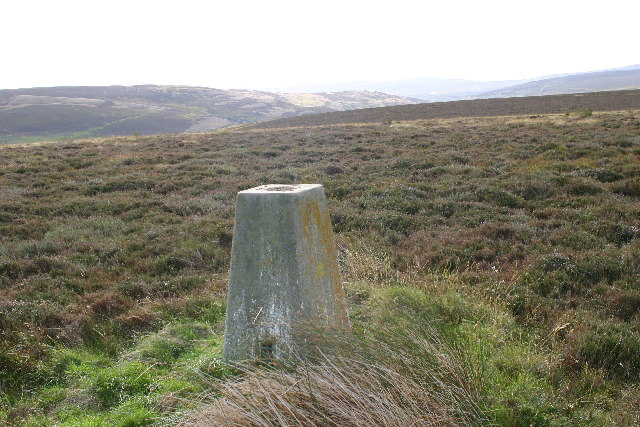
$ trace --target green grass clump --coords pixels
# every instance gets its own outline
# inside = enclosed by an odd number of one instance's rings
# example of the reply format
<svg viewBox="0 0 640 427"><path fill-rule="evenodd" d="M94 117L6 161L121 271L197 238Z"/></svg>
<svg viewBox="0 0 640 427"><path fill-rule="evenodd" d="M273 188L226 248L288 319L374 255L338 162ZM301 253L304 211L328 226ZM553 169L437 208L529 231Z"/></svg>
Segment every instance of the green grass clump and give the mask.
<svg viewBox="0 0 640 427"><path fill-rule="evenodd" d="M96 396L100 404L106 407L111 407L135 396L145 395L150 392L152 379L148 367L139 362L134 361L126 364L101 371L93 380L91 384L92 391Z"/></svg>
<svg viewBox="0 0 640 427"><path fill-rule="evenodd" d="M587 364L596 369L600 368L613 377L625 381L637 382L640 378L640 361L638 357L638 351L640 351L640 333L625 323L607 321L578 334L573 338L572 347L573 352L569 353L566 358L574 357L576 358L567 362L574 364Z"/></svg>
<svg viewBox="0 0 640 427"><path fill-rule="evenodd" d="M27 425L48 425L75 426L96 425L141 426L153 424L165 411L174 411L185 405L189 398L203 391L206 383L202 377L203 373L211 377L223 378L231 375L231 370L220 362L222 340L209 326L196 321L189 322L184 320L179 324L170 322L159 331L140 338L132 348L115 358L109 358L94 349L70 349L63 347L53 349L49 360L40 368L39 376L46 379L48 386L40 388L29 396L16 401L5 417L8 424Z"/></svg>
<svg viewBox="0 0 640 427"><path fill-rule="evenodd" d="M142 342L138 347L138 350L141 358L152 363L169 363L174 361L192 349L198 340L210 334L209 326L202 324L197 324L189 323L187 324L170 324L157 333L146 338Z"/></svg>

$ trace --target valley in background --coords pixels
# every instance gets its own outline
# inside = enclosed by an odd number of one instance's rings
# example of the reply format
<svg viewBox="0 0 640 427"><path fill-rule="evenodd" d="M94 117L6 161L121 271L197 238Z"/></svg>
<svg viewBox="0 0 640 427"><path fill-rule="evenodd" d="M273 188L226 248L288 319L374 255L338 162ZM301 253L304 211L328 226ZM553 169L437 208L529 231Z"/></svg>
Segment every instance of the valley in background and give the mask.
<svg viewBox="0 0 640 427"><path fill-rule="evenodd" d="M220 128L286 117L324 112L415 103L419 100L368 91L347 91L332 93L294 93L284 94L247 90L224 90L185 86L145 86L64 87L0 90L0 143L27 142L46 140L70 140L89 137L168 133L199 132Z"/></svg>
<svg viewBox="0 0 640 427"><path fill-rule="evenodd" d="M640 89L640 66L634 65L612 70L551 76L527 80L496 81L482 82L469 80L428 78L383 82L356 82L326 85L300 85L269 92L254 90L226 90L201 87L144 85L134 86L59 87L0 90L0 144L54 140L72 140L95 137L204 132L221 128L323 113L422 103L426 104L420 114L426 113L428 117L441 117L434 110L452 111L456 114L511 114L526 113L530 102L540 103L550 99L520 102L516 100L500 101L496 99L564 94L583 94L596 92ZM571 109L580 99L567 97L554 111L561 112ZM483 99L493 99L486 103L445 105L448 101ZM606 101L600 100L596 103L602 107Z"/></svg>

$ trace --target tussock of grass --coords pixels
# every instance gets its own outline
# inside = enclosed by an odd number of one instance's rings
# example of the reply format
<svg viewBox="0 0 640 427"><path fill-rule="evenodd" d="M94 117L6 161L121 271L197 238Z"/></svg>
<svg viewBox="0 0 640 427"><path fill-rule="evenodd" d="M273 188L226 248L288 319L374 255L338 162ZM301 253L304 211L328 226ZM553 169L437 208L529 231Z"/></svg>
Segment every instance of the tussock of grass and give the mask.
<svg viewBox="0 0 640 427"><path fill-rule="evenodd" d="M375 331L374 336L359 342L353 337L325 337L317 344L315 358L295 358L276 368L267 369L253 365L239 366L239 376L232 380L211 382L212 391L202 397L198 407L175 422L182 426L228 425L265 426L269 425L386 426L427 425L476 425L484 419L478 404L480 399L478 385L470 366L438 336L438 332L428 325L418 323L395 312L400 315L402 327L397 323L392 329Z"/></svg>

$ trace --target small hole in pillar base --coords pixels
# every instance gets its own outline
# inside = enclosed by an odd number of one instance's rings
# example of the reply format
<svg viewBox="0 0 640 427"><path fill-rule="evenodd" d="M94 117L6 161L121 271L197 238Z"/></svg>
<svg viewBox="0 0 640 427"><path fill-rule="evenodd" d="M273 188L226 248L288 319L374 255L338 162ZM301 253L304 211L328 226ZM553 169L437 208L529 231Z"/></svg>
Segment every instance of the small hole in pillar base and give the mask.
<svg viewBox="0 0 640 427"><path fill-rule="evenodd" d="M264 361L269 361L273 359L274 347L274 341L272 340L267 340L260 343L260 358Z"/></svg>

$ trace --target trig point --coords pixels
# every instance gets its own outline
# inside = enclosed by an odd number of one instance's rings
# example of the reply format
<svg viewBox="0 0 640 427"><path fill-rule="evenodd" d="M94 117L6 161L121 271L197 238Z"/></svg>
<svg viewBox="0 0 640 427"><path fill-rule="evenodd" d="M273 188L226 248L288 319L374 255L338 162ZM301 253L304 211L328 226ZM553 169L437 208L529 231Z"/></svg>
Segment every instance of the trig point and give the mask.
<svg viewBox="0 0 640 427"><path fill-rule="evenodd" d="M298 326L311 324L323 328L343 328L349 325L344 294L339 273L335 243L322 185L316 184L284 185L270 184L239 192L237 196L224 343L224 358L230 361L281 358L297 345Z"/></svg>

